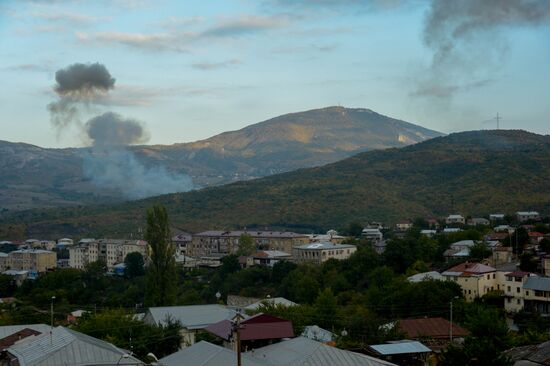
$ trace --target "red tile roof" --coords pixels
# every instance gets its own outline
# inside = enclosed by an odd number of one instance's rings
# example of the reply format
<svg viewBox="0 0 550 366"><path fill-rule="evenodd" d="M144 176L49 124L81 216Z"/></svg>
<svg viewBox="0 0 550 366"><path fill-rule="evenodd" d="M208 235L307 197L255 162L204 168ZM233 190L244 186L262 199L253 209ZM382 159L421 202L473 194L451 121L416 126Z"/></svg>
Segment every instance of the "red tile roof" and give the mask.
<svg viewBox="0 0 550 366"><path fill-rule="evenodd" d="M266 314L260 313L242 321L240 335L242 341L251 340L289 338L294 337L293 327L291 322L287 320ZM206 328L207 331L225 340L229 340L231 336L232 323L228 320L224 320L211 325Z"/></svg>
<svg viewBox="0 0 550 366"><path fill-rule="evenodd" d="M422 338L424 337L442 339L446 339L450 338L450 322L442 317L437 317L435 318L405 319L398 322L399 330L405 333L410 338ZM470 332L454 323L452 324L453 333L453 337L462 337L467 336Z"/></svg>

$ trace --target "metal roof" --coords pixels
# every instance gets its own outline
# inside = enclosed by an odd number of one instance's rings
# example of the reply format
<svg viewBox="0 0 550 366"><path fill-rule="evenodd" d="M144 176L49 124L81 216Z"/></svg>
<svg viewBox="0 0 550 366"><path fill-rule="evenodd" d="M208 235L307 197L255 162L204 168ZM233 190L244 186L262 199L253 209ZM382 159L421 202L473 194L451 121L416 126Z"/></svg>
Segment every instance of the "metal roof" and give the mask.
<svg viewBox="0 0 550 366"><path fill-rule="evenodd" d="M316 243L312 243L303 245L295 246L293 247L296 249L322 250L331 249L347 249L356 248L356 246L349 244L335 244L331 242L320 242Z"/></svg>
<svg viewBox="0 0 550 366"><path fill-rule="evenodd" d="M436 271L431 271L429 272L419 273L411 276L407 278L408 281L414 283L430 280L443 280L445 279L443 275Z"/></svg>
<svg viewBox="0 0 550 366"><path fill-rule="evenodd" d="M405 341L403 342L394 343L388 344L384 344L374 345L368 346L381 355L411 354L412 353L427 353L432 351L430 349L421 343L417 341Z"/></svg>
<svg viewBox="0 0 550 366"><path fill-rule="evenodd" d="M246 310L258 310L263 304L278 306L282 306L286 307L298 305L296 303L282 297L276 297L274 298L270 298L262 299L245 307Z"/></svg>
<svg viewBox="0 0 550 366"><path fill-rule="evenodd" d="M166 366L232 366L237 365L237 357L235 352L231 350L205 341L201 341L191 346L163 358L159 360L159 364ZM261 360L254 359L246 354L242 354L242 366L267 366L268 364Z"/></svg>
<svg viewBox="0 0 550 366"><path fill-rule="evenodd" d="M210 325L227 319L231 319L236 315L236 311L221 305L215 304L211 304L207 305L176 306L166 307L150 307L144 321L151 321L157 324L165 324L168 318L175 320L180 322L182 326L188 329L203 329Z"/></svg>
<svg viewBox="0 0 550 366"><path fill-rule="evenodd" d="M399 320L398 325L399 329L409 337L412 338L426 337L430 338L447 339L450 337L450 322L446 319L439 317L431 318L407 319ZM458 338L469 334L467 330L454 323L453 322L452 327L454 336Z"/></svg>
<svg viewBox="0 0 550 366"><path fill-rule="evenodd" d="M550 291L550 277L529 277L526 281L523 286L524 289L527 289L543 291Z"/></svg>
<svg viewBox="0 0 550 366"><path fill-rule="evenodd" d="M27 328L30 329L37 331L41 333L45 333L50 331L50 326L49 326L45 324L29 324L25 325L16 325L4 326L0 326L0 338L4 338L15 333Z"/></svg>
<svg viewBox="0 0 550 366"><path fill-rule="evenodd" d="M109 343L63 327L59 326L54 328L51 335L47 332L35 337L31 337L27 340L23 340L7 349L9 353L17 358L21 366L54 366L69 365L74 366L97 365L111 365L117 363L121 365L144 365L141 361L133 357L121 358L126 352Z"/></svg>
<svg viewBox="0 0 550 366"><path fill-rule="evenodd" d="M298 337L293 339L266 346L247 353L256 359L266 361L269 365L276 366L282 365L289 366L331 366L335 365L344 366L386 366L390 365L395 366L395 364L362 354L339 349L304 337Z"/></svg>
<svg viewBox="0 0 550 366"><path fill-rule="evenodd" d="M294 337L293 327L290 321L267 314L259 313L241 322L241 327L240 336L243 341L249 340L276 339L289 338ZM225 340L229 340L232 335L232 327L233 323L229 320L223 320L223 321L210 325L205 329L209 332Z"/></svg>

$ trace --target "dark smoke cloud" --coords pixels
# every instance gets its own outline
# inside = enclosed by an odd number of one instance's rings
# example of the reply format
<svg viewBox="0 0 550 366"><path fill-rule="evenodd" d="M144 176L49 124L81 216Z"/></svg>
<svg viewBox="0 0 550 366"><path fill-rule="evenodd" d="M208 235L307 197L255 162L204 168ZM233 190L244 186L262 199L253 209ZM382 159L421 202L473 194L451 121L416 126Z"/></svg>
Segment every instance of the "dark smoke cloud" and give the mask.
<svg viewBox="0 0 550 366"><path fill-rule="evenodd" d="M88 64L76 63L66 68L57 71L55 76L57 84L54 89L58 94L75 96L78 98L84 98L97 93L106 92L114 88L115 80L104 65L98 63Z"/></svg>
<svg viewBox="0 0 550 366"><path fill-rule="evenodd" d="M98 63L88 64L76 63L63 69L58 70L55 75L56 83L54 90L60 99L49 104L48 109L50 113L52 125L56 128L58 137L63 129L74 123L79 123L79 112L82 107L86 107L104 98L107 93L114 88L115 80L104 65Z"/></svg>
<svg viewBox="0 0 550 366"><path fill-rule="evenodd" d="M433 97L449 97L456 92L469 88L468 86L487 78L498 66L506 55L507 50L505 33L508 29L523 27L534 27L550 23L550 0L468 0L453 1L445 0L432 0L424 27L423 38L424 42L433 52L433 58L428 78L422 81L419 87L420 91L434 90ZM422 94L429 95L418 91L413 94L418 95ZM440 91L447 90L446 94Z"/></svg>
<svg viewBox="0 0 550 366"><path fill-rule="evenodd" d="M107 112L89 120L84 127L88 137L95 146L117 146L144 143L149 140L149 135L142 124L138 121L133 119L126 119L121 115L111 112Z"/></svg>

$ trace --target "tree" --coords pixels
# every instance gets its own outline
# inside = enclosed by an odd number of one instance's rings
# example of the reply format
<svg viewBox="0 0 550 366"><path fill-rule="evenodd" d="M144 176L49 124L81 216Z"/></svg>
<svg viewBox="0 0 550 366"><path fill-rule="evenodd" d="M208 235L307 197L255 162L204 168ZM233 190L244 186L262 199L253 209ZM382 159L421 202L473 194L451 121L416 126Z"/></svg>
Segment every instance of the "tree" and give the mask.
<svg viewBox="0 0 550 366"><path fill-rule="evenodd" d="M174 246L171 243L169 219L165 207L159 205L155 205L147 211L147 228L145 233L145 237L151 249L151 262L147 271L147 286L145 300L146 306L165 306L172 305L176 302L177 288L177 273L174 254L175 254Z"/></svg>
<svg viewBox="0 0 550 366"><path fill-rule="evenodd" d="M354 237L360 237L362 233L363 227L359 222L353 222L349 224L345 231L346 231L347 235Z"/></svg>
<svg viewBox="0 0 550 366"><path fill-rule="evenodd" d="M249 256L253 254L256 250L256 246L255 245L254 240L251 235L247 233L244 233L240 236L239 241L239 247L236 253L239 256Z"/></svg>
<svg viewBox="0 0 550 366"><path fill-rule="evenodd" d="M324 290L320 291L314 304L316 317L316 323L321 327L327 329L332 329L336 325L335 323L337 320L336 314L338 309L337 301L335 296L330 288L325 288Z"/></svg>
<svg viewBox="0 0 550 366"><path fill-rule="evenodd" d="M469 255L472 260L477 261L481 261L486 258L490 256L492 252L487 246L485 243L476 243L470 248L470 252Z"/></svg>
<svg viewBox="0 0 550 366"><path fill-rule="evenodd" d="M550 253L550 239L546 238L543 238L539 243L539 249L547 253Z"/></svg>
<svg viewBox="0 0 550 366"><path fill-rule="evenodd" d="M503 245L508 247L512 247L515 254L519 254L523 253L524 247L529 242L529 238L527 230L522 227L518 227L514 233L509 236L503 241Z"/></svg>
<svg viewBox="0 0 550 366"><path fill-rule="evenodd" d="M8 275L0 274L0 294L2 294L2 296L7 297L12 296L15 292L17 288L17 287L14 280L12 276Z"/></svg>
<svg viewBox="0 0 550 366"><path fill-rule="evenodd" d="M124 260L125 268L125 275L129 278L134 278L145 274L144 265L144 259L141 253L137 252L134 252L127 254Z"/></svg>

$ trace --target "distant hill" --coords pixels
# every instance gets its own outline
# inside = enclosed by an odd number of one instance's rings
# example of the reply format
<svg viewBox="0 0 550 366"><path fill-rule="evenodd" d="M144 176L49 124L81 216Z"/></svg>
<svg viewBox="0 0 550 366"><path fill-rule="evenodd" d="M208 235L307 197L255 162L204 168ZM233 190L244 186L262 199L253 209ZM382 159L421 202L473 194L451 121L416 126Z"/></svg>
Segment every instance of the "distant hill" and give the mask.
<svg viewBox="0 0 550 366"><path fill-rule="evenodd" d="M24 230L27 236L90 235L94 236L135 234L144 224L145 208L155 203L164 204L169 210L173 226L186 230L227 229L242 227L282 227L297 230L322 230L342 227L353 221L365 222L371 220L391 223L401 219L430 215L446 215L450 213L481 215L497 212L512 212L523 209L535 209L547 214L550 210L550 137L519 131L498 130L466 132L436 138L412 146L367 152L326 166L299 170L283 174L180 194L172 194L119 205L88 207L59 210L24 212L7 218L3 236L10 224L13 230ZM27 225L17 227L21 222Z"/></svg>
<svg viewBox="0 0 550 366"><path fill-rule="evenodd" d="M288 114L246 127L238 131L226 132L208 139L190 143L169 145L135 146L130 148L145 166L164 166L171 172L189 174L198 188L217 185L260 177L307 167L317 166L337 161L363 151L392 147L399 147L427 140L442 134L409 123L384 116L367 109L352 109L340 107L331 107L303 112ZM0 209L21 210L42 207L50 207L120 201L125 197L119 191L96 187L83 175L82 162L83 157L94 153L89 149L47 149L27 144L0 142Z"/></svg>

